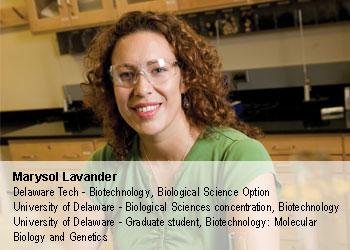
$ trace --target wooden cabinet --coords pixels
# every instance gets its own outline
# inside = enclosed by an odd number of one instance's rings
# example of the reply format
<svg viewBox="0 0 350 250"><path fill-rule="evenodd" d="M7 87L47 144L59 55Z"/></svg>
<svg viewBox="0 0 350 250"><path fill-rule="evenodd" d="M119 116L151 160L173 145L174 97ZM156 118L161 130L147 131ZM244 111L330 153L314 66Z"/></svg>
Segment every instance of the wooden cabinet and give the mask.
<svg viewBox="0 0 350 250"><path fill-rule="evenodd" d="M92 0L88 1L84 0L68 0L68 5L71 9L71 18L72 26L77 27L77 26L81 27L95 25L99 24L103 24L114 20L118 16L113 12L114 8L113 1L109 0Z"/></svg>
<svg viewBox="0 0 350 250"><path fill-rule="evenodd" d="M68 30L76 28L81 28L109 23L114 21L122 14L130 11L134 11L138 10L143 11L173 11L177 10L177 0L26 0L29 19L31 29L33 32L54 31L59 31Z"/></svg>
<svg viewBox="0 0 350 250"><path fill-rule="evenodd" d="M302 152L312 152L320 154L320 156L328 157L331 160L336 160L340 161L343 160L344 151L343 144L343 136L335 134L336 135L309 135L311 134L303 135L269 135L260 140L264 145L271 156L273 160L280 161L290 160L298 156ZM316 159L308 159L311 160L318 160ZM350 151L350 144L349 146L349 153ZM349 143L350 141L350 135L349 137ZM317 158L317 155L313 156Z"/></svg>
<svg viewBox="0 0 350 250"><path fill-rule="evenodd" d="M323 134L301 134L293 135L289 134L287 135L268 135L260 140L268 151L274 161L303 160L325 160L316 158L322 156L334 161L350 160L350 135L332 134L325 135ZM65 139L25 140L9 140L9 149L12 160L85 160L89 158L94 151L104 146L108 142L103 138L91 138L87 139ZM301 154L301 152L312 152L317 153L308 159L308 155ZM306 159L302 159L305 155Z"/></svg>
<svg viewBox="0 0 350 250"><path fill-rule="evenodd" d="M134 11L168 11L182 13L199 11L247 5L261 3L272 2L277 0L191 0L102 0L26 0L27 10L30 25L32 32L57 31L71 30L77 28L81 28L111 23L116 20L119 16L127 12Z"/></svg>
<svg viewBox="0 0 350 250"><path fill-rule="evenodd" d="M119 14L121 14L132 11L176 11L178 7L177 2L177 0L115 0L115 6L116 4L119 11Z"/></svg>
<svg viewBox="0 0 350 250"><path fill-rule="evenodd" d="M281 1L279 0L247 0L248 4L258 4L265 3L274 2Z"/></svg>
<svg viewBox="0 0 350 250"><path fill-rule="evenodd" d="M217 9L229 7L232 7L248 5L259 4L273 2L280 1L278 0L191 0L193 1L185 0L178 0L178 12L183 13L188 12L192 12L206 10Z"/></svg>
<svg viewBox="0 0 350 250"><path fill-rule="evenodd" d="M12 160L19 161L28 161L32 160L37 161L81 161L89 159L92 154L95 150L93 140L89 139L61 139L53 140L13 140L9 141L9 147Z"/></svg>
<svg viewBox="0 0 350 250"><path fill-rule="evenodd" d="M345 136L344 137L344 152L345 156L349 161L350 157L350 135L348 136L349 135Z"/></svg>
<svg viewBox="0 0 350 250"><path fill-rule="evenodd" d="M27 10L29 20L31 29L34 32L53 30L58 30L63 29L71 25L70 19L68 13L68 7L65 2L60 0L56 1L52 0L26 0Z"/></svg>
<svg viewBox="0 0 350 250"><path fill-rule="evenodd" d="M112 0L26 0L28 15L31 29L33 32L52 31L59 31L71 29L77 27L81 27L101 24L112 21L116 18L114 5Z"/></svg>
<svg viewBox="0 0 350 250"><path fill-rule="evenodd" d="M344 146L344 161L350 161L350 135L346 135L345 137L344 135L344 142L343 140ZM350 174L350 168L347 168L347 170ZM350 195L349 196L350 198Z"/></svg>
<svg viewBox="0 0 350 250"><path fill-rule="evenodd" d="M247 4L249 2L246 0L217 0L213 1L211 0L194 0L190 1L186 0L178 0L178 11L181 12L187 12L194 11L207 10L211 9L227 7L243 5Z"/></svg>
<svg viewBox="0 0 350 250"><path fill-rule="evenodd" d="M25 6L24 4L22 5L6 6L4 7L0 6L0 27L1 29L6 28L16 27L26 25L28 25L27 11Z"/></svg>

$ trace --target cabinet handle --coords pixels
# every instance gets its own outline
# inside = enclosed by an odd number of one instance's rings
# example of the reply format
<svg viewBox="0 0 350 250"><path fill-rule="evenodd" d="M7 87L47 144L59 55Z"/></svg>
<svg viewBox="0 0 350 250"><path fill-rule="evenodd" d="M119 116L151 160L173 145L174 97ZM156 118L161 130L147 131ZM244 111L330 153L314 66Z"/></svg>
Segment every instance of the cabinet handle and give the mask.
<svg viewBox="0 0 350 250"><path fill-rule="evenodd" d="M287 151L296 149L296 146L295 145L291 145L283 147L280 147L276 145L273 145L272 148L272 150L279 151Z"/></svg>
<svg viewBox="0 0 350 250"><path fill-rule="evenodd" d="M22 154L21 159L25 159L30 160L35 159L38 157L35 155L23 155Z"/></svg>
<svg viewBox="0 0 350 250"><path fill-rule="evenodd" d="M67 159L77 159L81 156L79 154L75 154L71 155L64 154L62 157L62 158Z"/></svg>
<svg viewBox="0 0 350 250"><path fill-rule="evenodd" d="M12 8L12 9L18 17L22 19L22 20L26 20L26 18L17 8L13 7Z"/></svg>

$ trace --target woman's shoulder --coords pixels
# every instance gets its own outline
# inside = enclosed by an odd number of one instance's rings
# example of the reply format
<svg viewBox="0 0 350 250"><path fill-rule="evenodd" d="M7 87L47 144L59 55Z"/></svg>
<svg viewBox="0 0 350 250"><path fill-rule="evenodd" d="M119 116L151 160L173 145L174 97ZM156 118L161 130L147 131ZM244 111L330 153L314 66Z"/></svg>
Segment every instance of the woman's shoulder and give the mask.
<svg viewBox="0 0 350 250"><path fill-rule="evenodd" d="M213 137L218 140L221 140L229 142L234 142L242 140L250 139L248 136L241 132L235 129L227 127L211 127L213 128L209 128L208 131L209 137Z"/></svg>
<svg viewBox="0 0 350 250"><path fill-rule="evenodd" d="M266 150L262 144L257 140L249 137L243 133L239 131L232 128L220 128L216 127L209 130L208 143L213 143L215 147L220 147L222 150L224 160L243 161L250 161L271 160Z"/></svg>
<svg viewBox="0 0 350 250"><path fill-rule="evenodd" d="M106 144L94 152L90 159L90 161L113 161L115 160L115 156L114 156L112 147L108 144Z"/></svg>

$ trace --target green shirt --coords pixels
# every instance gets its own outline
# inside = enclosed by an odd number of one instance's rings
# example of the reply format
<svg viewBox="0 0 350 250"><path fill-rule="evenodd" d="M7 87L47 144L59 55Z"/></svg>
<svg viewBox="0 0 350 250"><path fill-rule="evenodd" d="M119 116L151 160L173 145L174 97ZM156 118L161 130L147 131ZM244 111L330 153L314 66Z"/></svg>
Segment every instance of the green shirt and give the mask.
<svg viewBox="0 0 350 250"><path fill-rule="evenodd" d="M149 213L136 211L132 212L126 210L126 203L152 205L159 203L155 198L124 197L90 197L95 204L113 204L117 207L122 206L115 211L106 213L107 218L115 220L116 226L111 228L113 236L113 244L116 249L138 249L143 250L152 249L189 249L193 250L216 249L228 249L228 235L226 227L207 227L202 224L201 228L194 226L182 227L170 226L166 223L173 218L180 221L185 218L194 221L198 218L201 222L205 222L207 217L216 218L225 218L225 212L211 211L181 211L176 212L170 211L172 204L202 205L231 204L235 199L231 197L214 197L202 195L198 196L181 198L177 196L169 197L166 212L154 211ZM211 189L234 190L240 190L258 176L265 173L275 173L268 154L261 143L233 129L221 129L215 128L208 137L199 137L184 160L192 161L182 166L175 176L174 189L179 190L194 189L207 187ZM138 143L136 139L133 144L129 160L134 162L111 162L102 165L102 170L118 173L118 180L114 182L95 182L85 183L86 191L91 187L115 190L115 188L127 190L135 189L140 190L152 190L151 182L152 178L152 173L140 163L135 162L140 159L138 151ZM148 227L133 227L125 225L128 217L140 220L145 219L162 219L166 222L164 226ZM115 159L110 146L106 146L93 154L92 161L111 161ZM248 164L238 163L241 161L264 161L257 164L252 162ZM95 167L86 169L87 172L96 172L96 165L92 163ZM231 161L240 161L235 163Z"/></svg>
<svg viewBox="0 0 350 250"><path fill-rule="evenodd" d="M206 137L199 137L185 158L185 161L262 161L271 160L267 152L261 143L248 137L239 131L229 128L213 128L211 133ZM112 149L108 144L95 153L90 160L97 161L111 161L115 160ZM138 139L135 137L128 160L140 160L138 143Z"/></svg>

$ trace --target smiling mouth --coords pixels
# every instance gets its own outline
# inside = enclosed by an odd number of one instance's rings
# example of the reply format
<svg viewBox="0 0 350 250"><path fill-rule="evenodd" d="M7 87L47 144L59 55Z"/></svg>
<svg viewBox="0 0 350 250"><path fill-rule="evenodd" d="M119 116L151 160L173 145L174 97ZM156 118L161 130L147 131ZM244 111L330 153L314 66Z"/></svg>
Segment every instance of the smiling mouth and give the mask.
<svg viewBox="0 0 350 250"><path fill-rule="evenodd" d="M137 106L133 108L138 116L139 118L144 119L150 119L154 117L158 111L162 103L151 103L147 105L137 105Z"/></svg>
<svg viewBox="0 0 350 250"><path fill-rule="evenodd" d="M157 105L152 105L136 108L135 108L137 112L142 113L144 113L156 110L161 104L155 104Z"/></svg>

